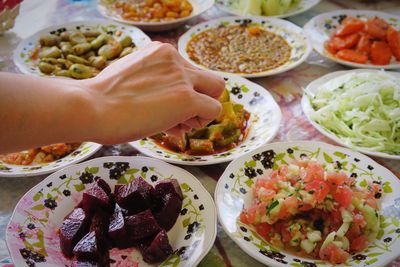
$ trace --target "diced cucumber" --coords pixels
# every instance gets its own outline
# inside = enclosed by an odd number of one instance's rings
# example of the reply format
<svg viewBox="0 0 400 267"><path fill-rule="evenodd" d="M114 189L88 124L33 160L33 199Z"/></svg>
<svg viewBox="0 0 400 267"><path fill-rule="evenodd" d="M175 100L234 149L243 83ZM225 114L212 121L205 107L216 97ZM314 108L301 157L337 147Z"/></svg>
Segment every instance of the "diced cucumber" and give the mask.
<svg viewBox="0 0 400 267"><path fill-rule="evenodd" d="M333 241L332 243L336 245L337 247L342 248L343 248L343 243L340 241Z"/></svg>
<svg viewBox="0 0 400 267"><path fill-rule="evenodd" d="M367 205L364 205L361 210L365 219L367 223L366 229L370 230L373 232L378 232L380 224L379 215L376 210L371 207Z"/></svg>
<svg viewBox="0 0 400 267"><path fill-rule="evenodd" d="M257 15L255 16L261 15L262 11L261 6L261 0L249 0L251 1L246 1L247 3L244 10L244 14L249 15Z"/></svg>
<svg viewBox="0 0 400 267"><path fill-rule="evenodd" d="M342 218L344 223L349 223L353 221L353 217L351 213L347 210L343 208L339 211L341 211Z"/></svg>
<svg viewBox="0 0 400 267"><path fill-rule="evenodd" d="M321 246L321 250L325 249L328 245L334 241L336 234L336 232L334 231L330 233L329 233Z"/></svg>
<svg viewBox="0 0 400 267"><path fill-rule="evenodd" d="M276 199L278 200L274 200L278 202L278 204L270 210L269 209L269 213L271 217L275 217L279 212L282 205L282 201L280 199Z"/></svg>
<svg viewBox="0 0 400 267"><path fill-rule="evenodd" d="M295 177L299 175L300 173L300 167L296 165L292 164L289 164L288 167L288 176L291 177Z"/></svg>
<svg viewBox="0 0 400 267"><path fill-rule="evenodd" d="M210 126L206 128L208 132L208 139L212 140L212 141L220 139L223 137L223 132L225 128L226 127L222 124L213 124L215 125L210 125Z"/></svg>
<svg viewBox="0 0 400 267"><path fill-rule="evenodd" d="M344 237L348 230L350 226L350 222L344 222L340 227L337 232L336 235L339 237Z"/></svg>
<svg viewBox="0 0 400 267"><path fill-rule="evenodd" d="M300 246L305 252L309 254L310 253L313 251L316 245L316 244L307 239L305 239L301 241Z"/></svg>
<svg viewBox="0 0 400 267"><path fill-rule="evenodd" d="M345 236L343 237L338 239L342 242L342 249L347 250L349 249L349 245L350 245L349 241Z"/></svg>
<svg viewBox="0 0 400 267"><path fill-rule="evenodd" d="M321 233L320 231L312 231L307 233L307 237L311 242L315 242L314 243L322 240Z"/></svg>

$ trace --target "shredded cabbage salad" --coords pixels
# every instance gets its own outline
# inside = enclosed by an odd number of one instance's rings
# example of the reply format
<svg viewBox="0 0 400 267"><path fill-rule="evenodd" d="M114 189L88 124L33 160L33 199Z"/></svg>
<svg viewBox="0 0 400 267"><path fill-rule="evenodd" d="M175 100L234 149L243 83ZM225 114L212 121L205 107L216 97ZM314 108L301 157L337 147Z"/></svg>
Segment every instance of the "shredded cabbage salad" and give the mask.
<svg viewBox="0 0 400 267"><path fill-rule="evenodd" d="M349 147L360 148L375 152L381 152L396 155L400 155L400 80L382 71L381 73L365 72L351 73L333 79L318 88L314 96L309 96L310 102L314 111L309 117L321 126L327 131L335 135Z"/></svg>

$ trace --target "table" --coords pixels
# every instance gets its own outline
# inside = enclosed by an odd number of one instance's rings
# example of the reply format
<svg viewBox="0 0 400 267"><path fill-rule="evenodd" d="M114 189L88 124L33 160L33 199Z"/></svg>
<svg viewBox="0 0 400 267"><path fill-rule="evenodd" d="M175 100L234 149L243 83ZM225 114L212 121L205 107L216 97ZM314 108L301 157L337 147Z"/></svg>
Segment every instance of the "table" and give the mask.
<svg viewBox="0 0 400 267"><path fill-rule="evenodd" d="M321 135L306 119L301 109L300 101L304 87L313 80L327 73L346 68L321 57L314 52L306 62L293 70L273 77L254 79L255 82L267 88L277 101L282 109L283 121L279 132L273 141L304 140L318 140L330 143L334 143ZM0 57L4 62L0 63L0 71L19 72L12 60L12 51L22 39L49 25L56 25L69 21L102 18L96 8L97 1L93 0L27 0L22 3L20 14L13 29L0 37ZM9 256L5 241L5 230L14 208L20 198L32 187L42 180L45 176L23 178L0 178L0 259ZM257 267L262 265L243 252L223 231L222 227L218 226L218 234L214 245L212 249L199 266L248 266ZM345 8L381 10L400 15L400 2L396 0L388 1L322 0L320 4L307 12L291 18L289 20L301 26L314 16L322 12ZM227 164L221 164L212 166L198 167L183 167L197 177L213 196L215 185ZM214 7L203 15L186 25L174 31L148 34L154 40L171 43L176 45L178 37L193 25L202 21L222 16L225 14ZM139 153L127 145L105 146L94 157L114 155L135 155ZM400 178L400 165L398 161L375 158L377 162L388 168ZM388 266L400 266L400 258Z"/></svg>

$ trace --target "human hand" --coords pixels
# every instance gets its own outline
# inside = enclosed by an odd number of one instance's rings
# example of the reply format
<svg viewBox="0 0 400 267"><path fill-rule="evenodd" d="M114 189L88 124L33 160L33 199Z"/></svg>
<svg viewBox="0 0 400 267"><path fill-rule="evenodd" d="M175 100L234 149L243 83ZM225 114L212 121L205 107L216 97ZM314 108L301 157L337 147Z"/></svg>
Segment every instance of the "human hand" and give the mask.
<svg viewBox="0 0 400 267"><path fill-rule="evenodd" d="M94 78L82 81L83 86L94 100L96 119L92 140L105 144L111 144L120 143L153 135L159 132L166 131L171 134L178 134L193 128L203 127L217 117L222 109L218 99L225 86L223 79L211 73L195 69L181 57L172 45L154 42L113 63Z"/></svg>

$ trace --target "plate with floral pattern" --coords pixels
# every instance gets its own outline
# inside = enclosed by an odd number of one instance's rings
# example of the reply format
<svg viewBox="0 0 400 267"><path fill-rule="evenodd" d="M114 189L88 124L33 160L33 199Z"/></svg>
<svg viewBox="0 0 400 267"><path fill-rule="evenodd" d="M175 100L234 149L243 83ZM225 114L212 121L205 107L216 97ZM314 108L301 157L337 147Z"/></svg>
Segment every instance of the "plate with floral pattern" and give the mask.
<svg viewBox="0 0 400 267"><path fill-rule="evenodd" d="M367 187L369 181L381 184L383 189L381 206L380 229L375 240L361 253L351 256L345 264L334 266L364 266L379 267L384 266L394 260L400 253L400 199L394 190L400 187L400 181L393 173L366 156L348 149L320 142L310 141L294 141L268 144L231 162L219 180L216 189L214 197L216 203L219 220L225 231L232 239L238 245L248 254L260 262L269 266L279 267L288 266L299 267L314 266L324 267L332 266L332 264L308 258L304 258L273 248L269 243L259 236L253 227L241 223L238 219L243 207L248 208L252 203L253 196L252 186L257 178L260 178L278 168L279 164L284 164L303 157L314 158L319 162L325 165L330 164L335 164L335 168L343 170L349 175L356 177L357 185L361 187Z"/></svg>
<svg viewBox="0 0 400 267"><path fill-rule="evenodd" d="M291 48L288 60L276 67L261 72L247 73L242 72L234 73L243 77L252 78L274 75L287 71L296 67L305 61L312 50L312 46L303 30L298 26L288 21L281 19L266 17L258 17L254 16L244 17L239 17L231 16L229 17L224 17L201 23L193 27L180 37L178 44L178 49L181 55L189 62L193 65L199 68L213 71L222 75L225 75L229 72L226 72L210 69L192 60L189 55L187 49L189 43L196 35L212 28L217 28L231 26L256 26L266 31L271 32L282 37Z"/></svg>
<svg viewBox="0 0 400 267"><path fill-rule="evenodd" d="M293 5L286 13L279 15L271 16L267 17L286 18L291 17L302 13L307 11L312 8L320 2L320 0L300 0L298 4ZM230 0L217 0L216 3L217 7L221 9L223 11L233 15L239 15L237 16L246 15L251 15L249 14L243 14L242 11L235 6L240 1Z"/></svg>
<svg viewBox="0 0 400 267"><path fill-rule="evenodd" d="M22 73L38 76L45 76L38 68L38 60L32 58L32 54L36 47L41 36L51 34L58 35L64 31L72 30L89 31L97 31L111 35L117 34L117 32L121 32L130 36L135 46L139 48L151 42L151 39L139 29L133 26L125 25L115 22L111 22L103 20L93 20L89 21L77 21L49 27L35 33L29 37L21 41L14 51L13 58L14 62Z"/></svg>
<svg viewBox="0 0 400 267"><path fill-rule="evenodd" d="M208 165L221 163L230 161L246 153L259 147L273 139L279 128L282 115L279 107L269 92L264 88L243 78L232 75L225 75L224 77L227 89L230 93L231 100L236 103L242 104L247 111L250 112L250 118L248 122L248 132L244 140L239 145L232 149L221 153L202 156L193 156L181 153L177 153L167 149L159 145L150 138L145 138L141 140L129 143L135 148L145 155L160 159L172 163L184 165Z"/></svg>
<svg viewBox="0 0 400 267"><path fill-rule="evenodd" d="M167 178L174 178L178 180L184 195L182 210L175 225L168 233L169 239L174 250L173 254L158 266L165 267L196 266L212 247L216 236L216 209L211 196L196 178L188 172L182 169L164 162L146 157L104 157L95 159L79 164L70 166L49 176L23 196L16 207L6 230L6 241L12 260L16 266L70 266L71 260L67 259L62 255L59 244L58 229L64 218L81 200L83 192L94 185L96 180L101 177L113 188L115 184L126 184L140 176L152 184ZM112 262L111 266L155 266L144 263L139 252L132 248L122 250L114 249L109 252Z"/></svg>
<svg viewBox="0 0 400 267"><path fill-rule="evenodd" d="M21 177L41 175L51 173L63 168L69 165L80 162L96 153L103 145L91 142L84 142L75 150L66 156L55 161L41 164L21 165L15 165L6 163L0 160L0 177Z"/></svg>
<svg viewBox="0 0 400 267"><path fill-rule="evenodd" d="M314 17L303 26L304 30L311 40L314 49L322 56L344 65L356 68L392 69L400 67L400 64L393 58L391 63L387 65L360 64L339 59L327 51L324 45L325 43L336 29L342 20L348 16L356 17L365 20L376 16L382 18L393 26L396 30L400 31L400 17L388 13L371 10L356 10L347 9L343 10L339 10L323 13Z"/></svg>

